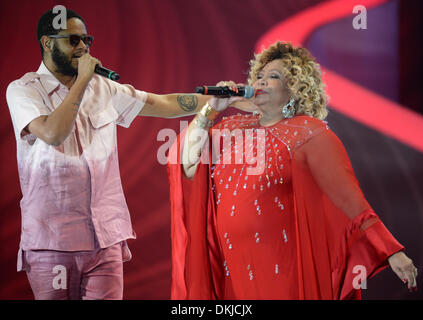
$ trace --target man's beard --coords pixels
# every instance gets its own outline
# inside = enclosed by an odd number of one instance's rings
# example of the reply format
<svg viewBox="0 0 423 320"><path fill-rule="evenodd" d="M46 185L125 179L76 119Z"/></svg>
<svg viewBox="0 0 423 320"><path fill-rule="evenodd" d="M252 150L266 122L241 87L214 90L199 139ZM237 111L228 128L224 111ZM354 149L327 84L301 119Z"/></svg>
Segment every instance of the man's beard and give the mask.
<svg viewBox="0 0 423 320"><path fill-rule="evenodd" d="M54 43L52 53L52 59L55 64L57 69L56 71L64 75L71 76L76 76L78 73L78 69L73 67L71 63L73 61L67 57L56 45L56 43Z"/></svg>

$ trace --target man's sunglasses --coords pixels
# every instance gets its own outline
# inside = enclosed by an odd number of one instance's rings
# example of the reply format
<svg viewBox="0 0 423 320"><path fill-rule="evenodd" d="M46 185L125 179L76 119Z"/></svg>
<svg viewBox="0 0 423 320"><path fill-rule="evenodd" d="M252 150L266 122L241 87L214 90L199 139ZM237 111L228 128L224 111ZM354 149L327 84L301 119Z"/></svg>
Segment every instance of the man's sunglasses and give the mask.
<svg viewBox="0 0 423 320"><path fill-rule="evenodd" d="M85 35L72 34L68 35L49 35L48 37L57 39L64 38L68 38L69 40L70 45L74 47L78 46L81 40L82 40L84 44L88 47L91 47L94 37L90 35Z"/></svg>

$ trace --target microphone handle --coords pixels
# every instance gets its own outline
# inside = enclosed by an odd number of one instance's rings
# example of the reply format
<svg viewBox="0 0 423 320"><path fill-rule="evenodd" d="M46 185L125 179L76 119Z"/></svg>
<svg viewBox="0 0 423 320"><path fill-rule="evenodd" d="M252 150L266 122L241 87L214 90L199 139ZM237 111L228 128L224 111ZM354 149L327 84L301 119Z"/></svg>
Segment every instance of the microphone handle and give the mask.
<svg viewBox="0 0 423 320"><path fill-rule="evenodd" d="M110 79L116 81L120 79L120 75L117 73L113 71L103 67L96 65L94 72L96 72L95 73Z"/></svg>
<svg viewBox="0 0 423 320"><path fill-rule="evenodd" d="M227 86L199 86L201 87L196 87L195 91L198 93L205 95L213 95L222 97L237 96L241 96L246 98L250 98L254 96L254 90L252 87L248 86L242 87L244 86L238 86L238 92L234 91L230 88Z"/></svg>
<svg viewBox="0 0 423 320"><path fill-rule="evenodd" d="M196 92L199 93L206 95L225 96L234 96L236 95L243 96L243 91L241 87L238 93L237 93L231 89L227 86L202 86L196 88Z"/></svg>

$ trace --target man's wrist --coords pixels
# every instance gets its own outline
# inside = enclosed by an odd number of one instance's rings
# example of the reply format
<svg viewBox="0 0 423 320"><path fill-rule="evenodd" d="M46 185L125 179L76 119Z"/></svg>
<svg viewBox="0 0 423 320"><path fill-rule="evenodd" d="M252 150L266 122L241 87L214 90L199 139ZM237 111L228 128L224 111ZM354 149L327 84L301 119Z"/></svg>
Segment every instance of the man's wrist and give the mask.
<svg viewBox="0 0 423 320"><path fill-rule="evenodd" d="M91 79L92 78L85 77L81 75L78 75L76 79L74 84L78 84L85 87L87 86Z"/></svg>

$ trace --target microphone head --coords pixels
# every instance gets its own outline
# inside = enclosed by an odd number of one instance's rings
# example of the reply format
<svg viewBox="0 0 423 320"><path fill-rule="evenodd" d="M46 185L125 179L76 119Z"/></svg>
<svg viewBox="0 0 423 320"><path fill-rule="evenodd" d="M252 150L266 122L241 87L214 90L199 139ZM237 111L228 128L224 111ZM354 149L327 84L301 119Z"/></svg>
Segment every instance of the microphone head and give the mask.
<svg viewBox="0 0 423 320"><path fill-rule="evenodd" d="M205 91L203 86L200 86L195 88L195 92L200 94L204 94Z"/></svg>
<svg viewBox="0 0 423 320"><path fill-rule="evenodd" d="M116 81L120 79L120 75L114 72L110 74L110 79Z"/></svg>
<svg viewBox="0 0 423 320"><path fill-rule="evenodd" d="M255 93L255 91L253 87L248 85L244 87L245 89L243 97L249 99L253 97Z"/></svg>

